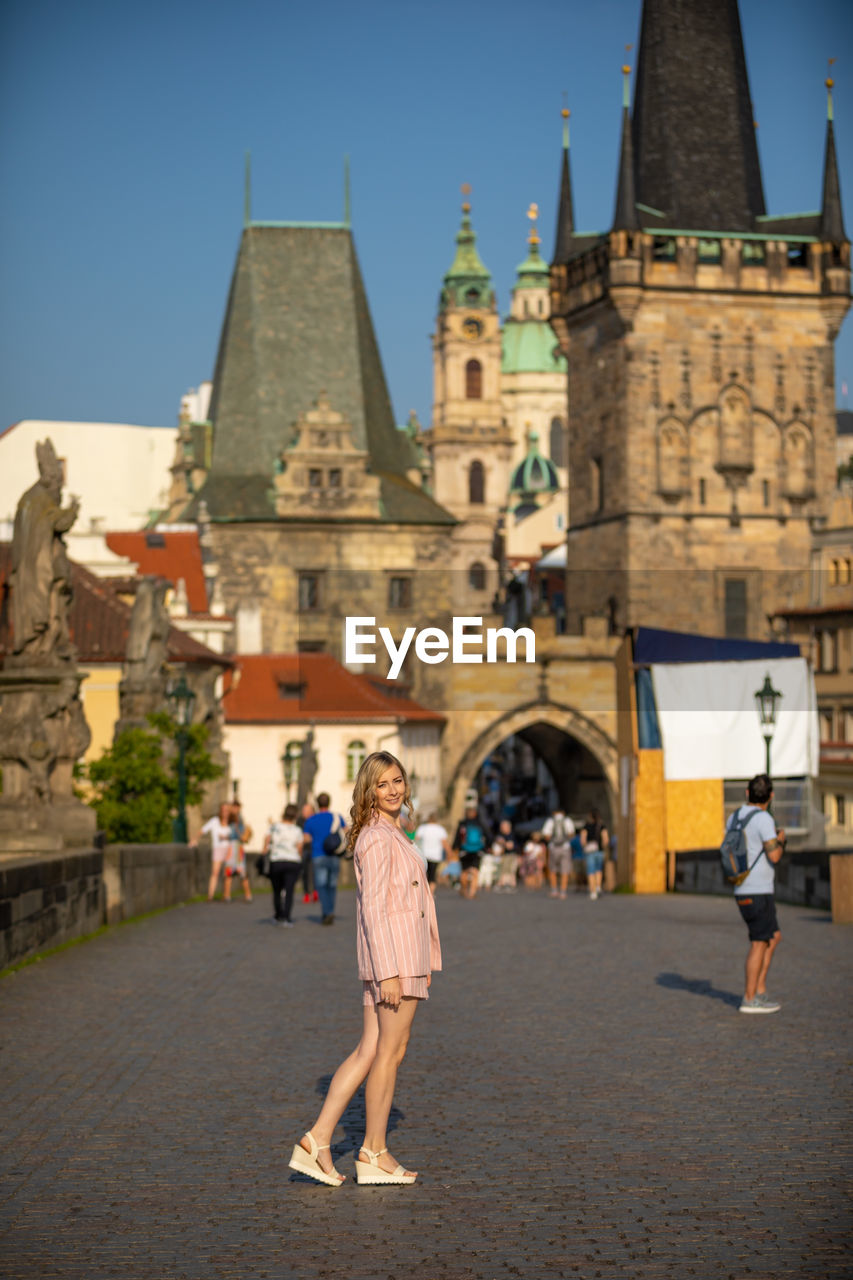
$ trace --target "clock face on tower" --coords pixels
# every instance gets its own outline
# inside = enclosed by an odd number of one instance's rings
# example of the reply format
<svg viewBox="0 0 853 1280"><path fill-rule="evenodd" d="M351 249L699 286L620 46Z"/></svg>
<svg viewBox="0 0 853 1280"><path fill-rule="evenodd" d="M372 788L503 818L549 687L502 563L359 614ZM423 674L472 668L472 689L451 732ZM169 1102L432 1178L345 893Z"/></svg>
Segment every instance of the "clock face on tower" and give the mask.
<svg viewBox="0 0 853 1280"><path fill-rule="evenodd" d="M481 337L483 330L483 326L481 321L474 317L469 316L464 319L462 323L462 332L465 337L470 340L475 340Z"/></svg>

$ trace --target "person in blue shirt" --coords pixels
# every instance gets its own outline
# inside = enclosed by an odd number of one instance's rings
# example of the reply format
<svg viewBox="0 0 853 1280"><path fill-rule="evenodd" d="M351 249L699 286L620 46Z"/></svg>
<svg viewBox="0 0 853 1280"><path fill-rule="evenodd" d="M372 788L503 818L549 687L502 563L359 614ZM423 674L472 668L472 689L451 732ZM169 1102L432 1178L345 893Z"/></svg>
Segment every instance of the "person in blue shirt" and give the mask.
<svg viewBox="0 0 853 1280"><path fill-rule="evenodd" d="M345 821L341 815L330 811L330 796L324 792L317 795L317 812L305 820L303 831L306 838L310 843L314 886L319 895L322 913L322 924L328 926L334 923L337 884L340 864L338 853L332 848L333 843L340 852L344 847Z"/></svg>

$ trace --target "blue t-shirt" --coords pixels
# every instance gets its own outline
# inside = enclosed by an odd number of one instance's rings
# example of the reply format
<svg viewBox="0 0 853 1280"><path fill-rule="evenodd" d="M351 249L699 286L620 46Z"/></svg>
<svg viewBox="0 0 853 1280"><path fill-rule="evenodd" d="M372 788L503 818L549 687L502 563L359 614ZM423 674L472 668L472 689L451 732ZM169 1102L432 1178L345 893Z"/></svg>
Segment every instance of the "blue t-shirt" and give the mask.
<svg viewBox="0 0 853 1280"><path fill-rule="evenodd" d="M735 896L773 894L775 885L775 866L762 851L765 842L774 839L777 833L774 820L770 813L748 803L741 806L736 812L741 819L753 811L755 815L744 829L747 852L747 865L753 868L749 875L734 890ZM727 828L732 824L735 815L732 813L727 823Z"/></svg>
<svg viewBox="0 0 853 1280"><path fill-rule="evenodd" d="M307 819L304 824L304 833L311 838L311 854L312 858L328 856L323 848L323 841L330 832L334 823L337 829L343 832L344 820L330 810L322 810Z"/></svg>

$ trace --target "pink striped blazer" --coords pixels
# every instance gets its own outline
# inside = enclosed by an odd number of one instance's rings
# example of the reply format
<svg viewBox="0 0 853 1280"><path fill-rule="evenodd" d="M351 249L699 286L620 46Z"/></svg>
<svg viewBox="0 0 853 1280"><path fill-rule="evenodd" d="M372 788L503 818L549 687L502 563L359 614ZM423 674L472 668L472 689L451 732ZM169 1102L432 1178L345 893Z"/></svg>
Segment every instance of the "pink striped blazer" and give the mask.
<svg viewBox="0 0 853 1280"><path fill-rule="evenodd" d="M359 832L354 851L354 864L357 888L357 954L359 978L378 981L392 977L419 977L441 969L441 953L434 903L428 885L424 863L404 833L384 818L377 818Z"/></svg>

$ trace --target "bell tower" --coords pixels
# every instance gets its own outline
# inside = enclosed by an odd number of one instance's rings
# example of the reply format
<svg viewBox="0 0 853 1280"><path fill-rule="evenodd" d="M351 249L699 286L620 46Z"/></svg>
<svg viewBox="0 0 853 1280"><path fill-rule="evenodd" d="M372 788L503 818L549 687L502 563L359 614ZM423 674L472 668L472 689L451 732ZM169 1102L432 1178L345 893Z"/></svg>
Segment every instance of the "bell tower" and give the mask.
<svg viewBox="0 0 853 1280"><path fill-rule="evenodd" d="M426 441L431 459L434 497L460 521L454 535L454 565L460 595L485 608L497 589L497 570L491 553L496 525L507 495L513 442L504 417L501 396L501 329L491 274L480 259L470 217L469 186L463 186L462 223L456 237L456 252L452 265L444 276L433 343L434 391L432 428Z"/></svg>

